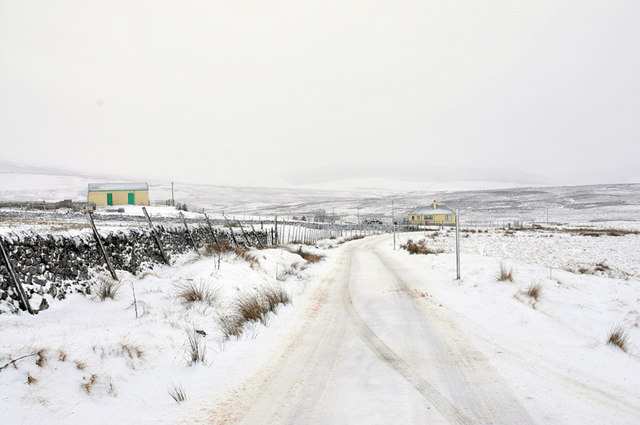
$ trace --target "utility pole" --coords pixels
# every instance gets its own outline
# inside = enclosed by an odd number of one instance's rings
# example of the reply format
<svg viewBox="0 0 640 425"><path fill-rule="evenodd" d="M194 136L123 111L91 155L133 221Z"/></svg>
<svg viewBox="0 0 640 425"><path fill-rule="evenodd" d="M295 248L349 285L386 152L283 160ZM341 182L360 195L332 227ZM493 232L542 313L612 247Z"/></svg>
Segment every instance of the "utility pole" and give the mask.
<svg viewBox="0 0 640 425"><path fill-rule="evenodd" d="M459 216L458 209L455 210L456 218L456 260L457 272L457 276L456 280L460 280L460 253L459 232Z"/></svg>
<svg viewBox="0 0 640 425"><path fill-rule="evenodd" d="M394 202L392 199L392 218L393 234L393 238L394 248L392 249L396 250L396 231L394 213Z"/></svg>

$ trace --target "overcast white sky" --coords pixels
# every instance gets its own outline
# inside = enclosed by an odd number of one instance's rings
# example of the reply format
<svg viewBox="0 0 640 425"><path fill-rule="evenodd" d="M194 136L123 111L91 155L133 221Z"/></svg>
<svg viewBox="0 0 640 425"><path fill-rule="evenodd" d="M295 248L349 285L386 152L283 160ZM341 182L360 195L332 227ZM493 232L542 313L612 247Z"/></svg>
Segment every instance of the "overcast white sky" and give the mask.
<svg viewBox="0 0 640 425"><path fill-rule="evenodd" d="M296 183L322 183L330 177L434 180L461 172L465 179L504 180L516 183L579 183L640 181L640 1L626 1L309 1L217 0L201 1L0 1L0 159L22 163L218 184L281 186Z"/></svg>

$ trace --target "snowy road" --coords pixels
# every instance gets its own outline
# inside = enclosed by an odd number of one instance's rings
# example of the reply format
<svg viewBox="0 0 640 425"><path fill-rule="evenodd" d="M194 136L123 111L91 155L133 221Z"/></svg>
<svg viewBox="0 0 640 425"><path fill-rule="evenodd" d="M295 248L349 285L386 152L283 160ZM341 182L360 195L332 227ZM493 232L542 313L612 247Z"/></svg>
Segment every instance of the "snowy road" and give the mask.
<svg viewBox="0 0 640 425"><path fill-rule="evenodd" d="M287 342L268 355L266 365L247 381L188 422L216 424L371 424L408 423L451 424L526 424L532 421L482 355L465 344L466 337L436 304L408 286L409 277L402 276L402 269L385 256L384 237L359 241L343 248L332 272L307 300L304 319L293 325Z"/></svg>

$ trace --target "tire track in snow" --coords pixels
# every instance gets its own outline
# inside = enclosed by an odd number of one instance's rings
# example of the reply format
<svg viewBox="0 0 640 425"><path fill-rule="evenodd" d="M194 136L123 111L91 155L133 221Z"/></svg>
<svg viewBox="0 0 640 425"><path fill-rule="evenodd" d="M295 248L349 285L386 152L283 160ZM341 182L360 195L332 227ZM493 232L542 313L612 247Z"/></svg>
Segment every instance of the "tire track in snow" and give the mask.
<svg viewBox="0 0 640 425"><path fill-rule="evenodd" d="M477 423L487 423L508 425L513 424L534 424L533 420L515 398L502 385L497 391L487 392L485 388L475 385L469 375L486 374L483 384L495 377L495 373L486 367L479 370L478 365L470 362L469 357L474 355L474 350L454 342L451 337L446 341L435 333L428 334L429 343L434 346L438 362L453 364L454 368L448 375L447 384L452 386L451 393L464 395L461 402L471 410ZM395 285L411 304L415 311L429 323L431 319L411 295L411 291L409 287L391 264L377 251L372 251L391 276L393 276Z"/></svg>
<svg viewBox="0 0 640 425"><path fill-rule="evenodd" d="M475 423L463 413L428 382L419 375L416 370L403 360L386 344L377 336L360 316L354 306L351 297L348 278L343 287L342 294L343 303L346 310L354 324L357 328L363 340L377 355L402 376L421 394L448 420L453 423L461 425L470 425ZM349 256L349 267L352 259Z"/></svg>

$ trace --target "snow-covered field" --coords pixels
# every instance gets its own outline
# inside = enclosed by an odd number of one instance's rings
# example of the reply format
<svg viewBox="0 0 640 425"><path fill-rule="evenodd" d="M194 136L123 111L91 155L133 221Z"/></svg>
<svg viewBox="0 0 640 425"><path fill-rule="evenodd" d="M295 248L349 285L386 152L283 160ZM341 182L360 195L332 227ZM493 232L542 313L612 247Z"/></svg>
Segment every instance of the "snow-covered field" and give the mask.
<svg viewBox="0 0 640 425"><path fill-rule="evenodd" d="M311 265L297 254L281 249L252 251L246 259L231 253L223 254L219 266L217 257L197 257L193 254L184 255L173 267L159 266L138 276L124 275L115 299L102 300L75 294L36 316L20 315L1 315L0 367L7 366L0 370L0 408L3 424L58 424L169 423L183 408L170 397L169 391L182 388L191 403L213 386L224 388L233 383L235 377L251 364L250 357L259 356L260 347L278 336L295 306L281 304L267 319L268 326L250 322L239 337L226 338L221 328L220 320L233 314L235 303L241 297L268 288L283 289L295 301L323 267L323 263ZM204 288L212 294L209 300L188 302L178 294L186 284ZM202 330L207 335L193 334L204 349L205 360L192 364L187 333Z"/></svg>
<svg viewBox="0 0 640 425"><path fill-rule="evenodd" d="M232 253L209 257L182 255L172 267L160 266L134 277L125 273L115 299L73 295L35 316L0 314L0 424L24 424L291 423L456 423L457 417L486 418L502 423L574 424L640 424L640 188L639 184L438 193L436 197L462 210L461 254L462 280L455 281L455 242L453 229L399 234L397 245L424 239L426 246L442 253L437 255L412 255L399 248L394 251L391 235L375 236L338 245L340 239L324 240L303 250L326 256L322 262L311 264L294 252L299 248L252 250L246 258ZM392 198L398 208L407 208L435 196L427 192L392 193L381 191L335 193L286 189L226 188L208 185L182 185L181 192L192 204L209 210L211 216L235 213L242 217L303 212L321 208L355 220L355 214L388 216ZM54 200L83 196L88 177L74 176L19 178L15 169L0 178L0 201L25 197ZM0 232L32 231L74 234L88 232L85 216L42 213L31 217L18 212L0 217ZM239 337L228 337L228 321L245 295L267 290L284 290L293 302L279 305L264 321L245 324ZM105 231L147 224L121 218L118 212L98 224ZM187 301L178 293L187 285L201 287L210 294L208 301ZM624 350L606 342L614 329L620 329L627 338ZM541 224L520 229L500 228L500 222L518 219ZM190 361L189 334L206 355L204 361ZM177 218L175 209L158 206L149 208L153 217ZM157 183L157 197L167 197L168 184ZM187 399L177 404L169 393L184 391ZM128 207L125 216L140 216L139 207ZM513 279L498 281L501 266Z"/></svg>

